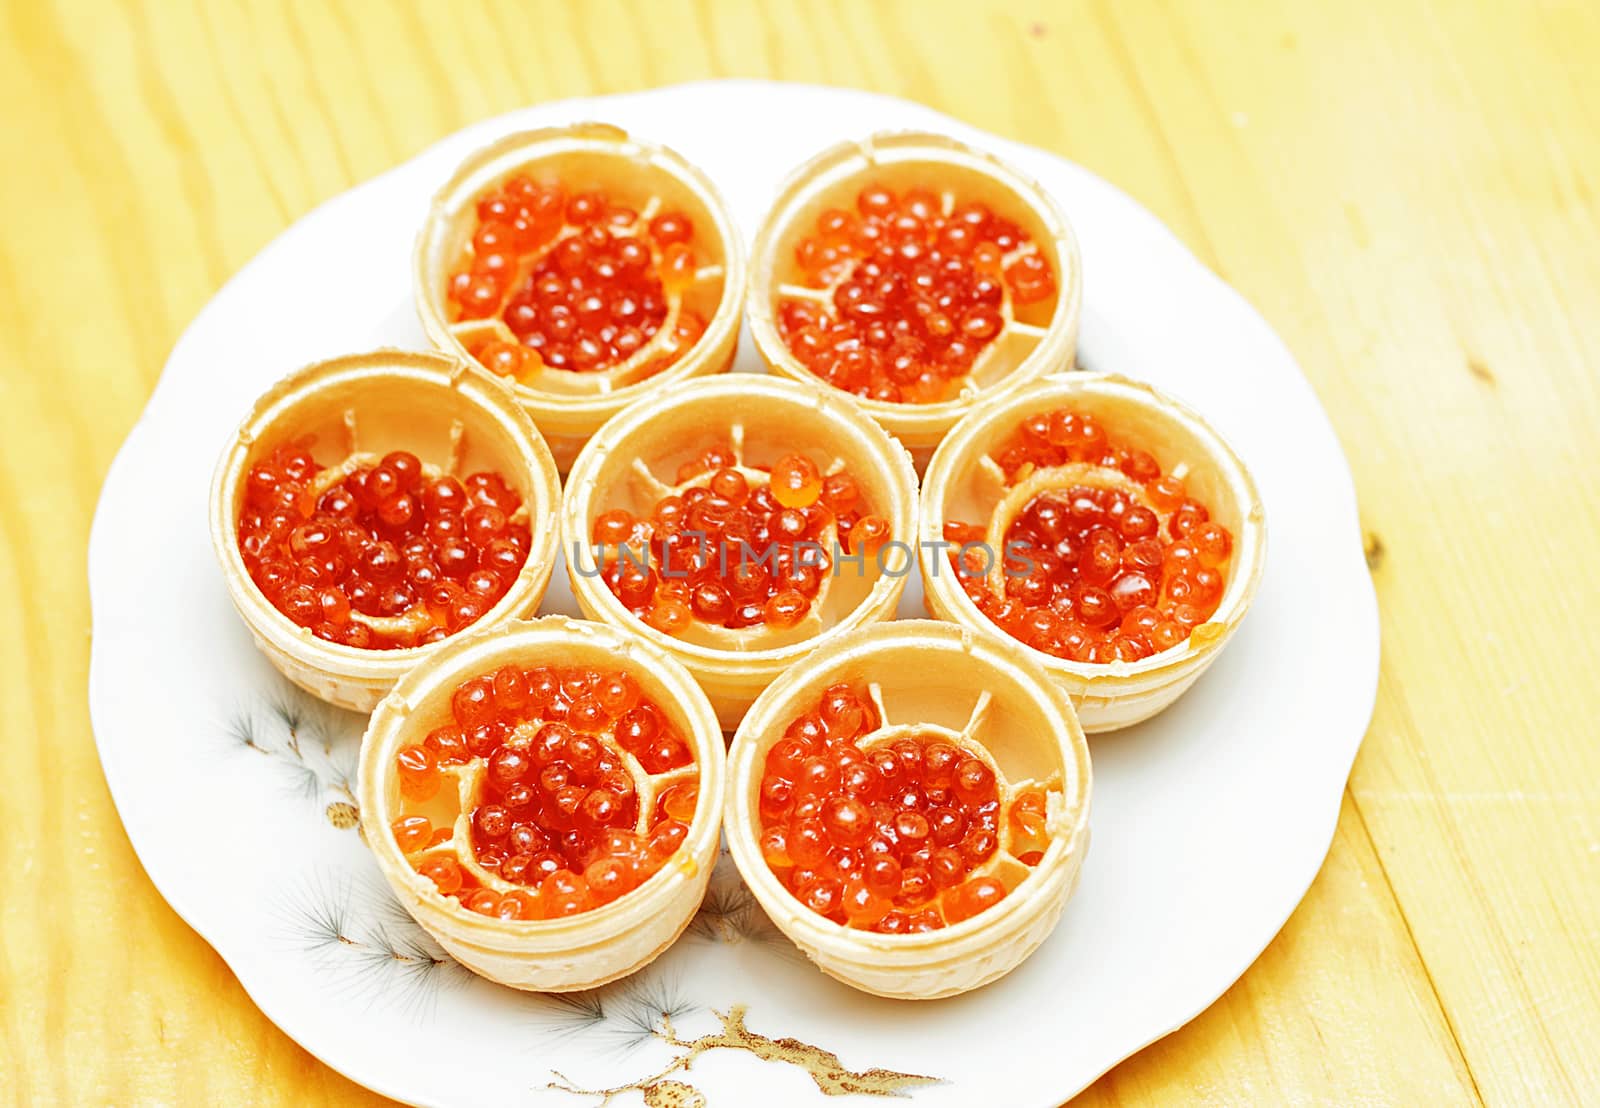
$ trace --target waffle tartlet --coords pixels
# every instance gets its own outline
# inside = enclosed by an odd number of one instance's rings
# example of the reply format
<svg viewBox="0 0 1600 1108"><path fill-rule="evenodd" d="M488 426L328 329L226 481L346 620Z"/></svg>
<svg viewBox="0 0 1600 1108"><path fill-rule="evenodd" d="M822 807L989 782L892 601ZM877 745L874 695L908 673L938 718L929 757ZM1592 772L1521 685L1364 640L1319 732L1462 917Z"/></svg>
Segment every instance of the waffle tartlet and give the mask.
<svg viewBox="0 0 1600 1108"><path fill-rule="evenodd" d="M1109 374L1074 373L1048 377L967 416L949 433L929 465L921 491L922 573L928 611L937 617L985 630L1043 636L1051 650L1028 648L1071 698L1086 731L1109 731L1147 719L1174 701L1218 655L1244 617L1259 582L1265 555L1264 511L1255 483L1232 447L1195 411L1144 384ZM1029 597L1028 566L1044 575L1051 552L1059 552L1060 581ZM1011 547L1016 535L1047 533L1060 544ZM1030 448L1058 455L1049 465L1026 461ZM1073 443L1073 435L1087 436L1091 446L1054 449L1051 442ZM956 540L978 544L969 554L948 554ZM965 575L956 572L953 557L973 558ZM1114 543L1092 532L1120 527ZM980 607L979 600L994 606L1001 628Z"/></svg>
<svg viewBox="0 0 1600 1108"><path fill-rule="evenodd" d="M738 730L730 751L725 827L732 856L749 887L773 922L828 974L863 991L896 998L931 999L975 989L1015 969L1049 935L1076 885L1087 843L1091 775L1088 747L1069 702L1025 649L1001 637L932 621L900 621L837 638L794 666L759 697ZM862 796L874 821L893 819L894 838L876 822L854 856L835 843L809 876L799 873L800 804L809 796L830 798L817 805L824 828L844 820L849 797ZM863 756L813 794L798 784L784 801L773 784L801 744L808 729L825 733L825 755L807 757L797 777L821 781L819 764L851 745ZM935 777L934 748L972 772L988 801L965 816L953 812L952 785ZM901 891L885 893L896 921L871 906L873 871L882 866L902 875ZM925 875L957 847L971 858L952 884L929 885ZM833 733L841 690L851 690L867 708L850 728ZM990 884L1004 893L975 912L971 903L954 912L958 896L973 884ZM923 777L890 779L914 747L924 751ZM834 893L816 889L830 881L842 886L848 907L824 916ZM921 931L904 929L919 910L939 918ZM975 852L969 844L984 834L989 838ZM931 805L931 819L914 813Z"/></svg>
<svg viewBox="0 0 1600 1108"><path fill-rule="evenodd" d="M573 464L562 511L563 546L576 598L588 617L635 630L684 664L706 690L724 727L732 731L750 702L770 681L821 643L856 628L892 617L914 554L916 477L906 450L841 394L769 375L732 374L675 384L622 412L596 434ZM850 514L826 512L817 492L804 514L814 525L803 541L750 535L751 561L764 556L816 559L812 545L827 557L829 567L817 569L796 621L780 627L777 619L741 627L737 618L669 623L624 602L602 569L626 569L621 550L642 551L660 607L692 578L660 554L666 529L661 505L708 494L730 480L755 497L780 494L771 473L797 454L809 458L815 480L830 485L842 472L856 486L860 511L876 516L868 554L868 525L845 530ZM684 537L673 548L675 557L691 544L702 550L726 549L718 580L743 575L737 543ZM621 517L625 533L596 548L596 530ZM791 579L773 567L767 588ZM700 465L707 456L721 457L717 465Z"/></svg>
<svg viewBox="0 0 1600 1108"><path fill-rule="evenodd" d="M358 793L364 836L402 905L457 961L491 980L520 989L561 992L592 987L638 970L671 945L697 912L717 856L725 764L723 737L704 694L681 666L639 638L607 626L549 616L452 641L401 680L374 712L363 741ZM465 906L484 889L498 903L534 904L557 894L502 877L507 861L482 862L482 811L487 800L511 803L501 788L497 758L462 752L466 761L440 760L431 770L442 781L434 795L418 800L407 793L396 759L406 751L437 751L437 729L453 725L457 691L473 680L499 674L505 667L589 668L598 673L629 675L640 701L651 700L693 756L689 764L653 773L623 744L623 723L613 719L577 731L601 736L606 755L621 763L637 794L637 834L648 834L660 800L672 787L697 780L698 789L686 830L643 881L614 899L556 917L504 918ZM529 707L528 722L500 738L501 747L534 752L542 732L542 709ZM409 819L434 824L439 832L408 852L397 839L397 822ZM466 884L448 895L423 871L439 859Z"/></svg>
<svg viewBox="0 0 1600 1108"><path fill-rule="evenodd" d="M417 307L424 329L437 347L460 356L483 358L491 370L512 376L518 397L535 418L563 470L598 426L653 385L726 370L734 356L745 284L743 253L737 229L720 194L706 176L672 150L642 141L609 124L583 123L509 135L473 154L437 192L413 256ZM638 273L614 258L602 272L573 261L571 271L586 282L584 295L598 293L591 318L581 298L558 328L550 304L534 295L541 277L569 278L560 248L596 225L615 236L607 249L644 247ZM550 215L555 224L529 230L509 247L485 244L477 235L497 190L523 186L537 206L536 186L560 186L566 205ZM470 308L452 296L452 280L485 264L490 251L505 268L499 294L488 303ZM533 344L569 332L575 320L578 336L611 332L604 345L580 354L578 345L547 356L562 366L526 357ZM663 215L677 221L661 238L677 240L690 233L687 248L658 242L654 220ZM656 291L618 293L620 275L634 274ZM599 213L574 206L603 195ZM675 272L674 248L683 254L683 272ZM578 358L599 360L579 369Z"/></svg>
<svg viewBox="0 0 1600 1108"><path fill-rule="evenodd" d="M415 455L426 477L466 475L474 471L496 472L521 503L510 518L528 531L525 557L506 589L470 626L480 630L532 612L542 599L556 557L559 480L550 452L525 410L499 381L466 361L443 355L386 350L319 362L286 376L256 401L219 459L210 490L210 532L230 597L260 649L287 678L324 701L359 711L369 711L400 677L436 649L437 643L382 649L362 648L320 638L275 607L252 578L240 542L240 520L246 505L246 483L255 465L291 443L309 452L320 469L312 480L312 491L372 465L391 450ZM427 614L421 601L392 617L351 614L348 621L376 629L401 628Z"/></svg>
<svg viewBox="0 0 1600 1108"><path fill-rule="evenodd" d="M921 466L949 428L974 405L1044 373L1071 366L1075 352L1081 297L1081 266L1076 241L1062 209L1038 185L997 159L939 134L884 133L830 147L793 171L754 238L749 315L757 348L778 373L852 391L870 414L905 443ZM799 311L835 325L858 318L851 294L880 298L875 316L859 308L861 335L844 344L864 346L843 358L795 343L821 342L790 325ZM920 212L921 229L903 232L917 261L904 261L899 291L878 284L867 268L872 251L893 244L901 233L888 218ZM893 327L876 337L870 324L885 304L909 321L905 348L922 351L896 368ZM940 296L941 270L921 266L933 250L959 274ZM1018 262L1036 267L1023 284L1014 279ZM989 211L990 225L966 223L966 214ZM974 242L986 243L995 253L980 265ZM887 231L874 237L860 229L876 219ZM870 355L883 365L869 371L853 363ZM888 269L901 264L891 253L879 256Z"/></svg>

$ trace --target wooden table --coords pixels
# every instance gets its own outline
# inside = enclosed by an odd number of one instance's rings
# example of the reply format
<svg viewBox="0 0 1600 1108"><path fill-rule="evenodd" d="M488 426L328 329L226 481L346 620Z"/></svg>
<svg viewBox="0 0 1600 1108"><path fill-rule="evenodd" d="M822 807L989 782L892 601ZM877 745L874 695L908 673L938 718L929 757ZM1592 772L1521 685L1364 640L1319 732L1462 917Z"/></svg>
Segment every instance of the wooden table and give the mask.
<svg viewBox="0 0 1600 1108"><path fill-rule="evenodd" d="M1132 193L1263 311L1296 353L1338 428L1355 473L1383 616L1384 662L1376 716L1353 775L1331 855L1304 903L1252 970L1200 1019L1107 1074L1083 1102L1520 1103L1600 1096L1600 696L1600 484L1596 322L1600 317L1600 9L1589 3L1177 3L779 2L499 3L470 18L440 5L248 2L222 5L6 0L0 44L0 423L0 607L10 614L0 665L6 779L0 873L0 1089L29 1104L355 1103L375 1099L309 1057L256 1011L223 964L161 901L132 854L98 769L84 700L90 624L83 569L86 533L103 474L183 327L236 268L310 207L479 117L536 101L728 74L857 85L915 98L977 125L1072 157Z"/></svg>

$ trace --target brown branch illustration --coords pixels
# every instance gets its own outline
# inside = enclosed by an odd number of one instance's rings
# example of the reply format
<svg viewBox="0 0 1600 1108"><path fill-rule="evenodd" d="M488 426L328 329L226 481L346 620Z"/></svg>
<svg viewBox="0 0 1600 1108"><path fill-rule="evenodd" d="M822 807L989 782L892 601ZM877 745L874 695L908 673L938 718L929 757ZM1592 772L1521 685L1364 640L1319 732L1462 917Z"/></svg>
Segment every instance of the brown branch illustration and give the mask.
<svg viewBox="0 0 1600 1108"><path fill-rule="evenodd" d="M648 1108L704 1108L705 1096L691 1086L666 1079L678 1072L688 1070L700 1055L715 1049L742 1050L766 1061L785 1063L803 1068L823 1094L830 1096L857 1094L904 1098L911 1087L940 1083L938 1078L877 1068L856 1072L845 1067L836 1053L791 1037L769 1038L745 1027L746 1006L737 1005L724 1014L715 1012L722 1025L720 1031L690 1040L678 1038L669 1018L664 1015L655 1036L682 1052L655 1075L606 1089L582 1089L557 1072L547 1087L577 1095L598 1097L596 1108L609 1104L614 1097L633 1090L641 1093Z"/></svg>

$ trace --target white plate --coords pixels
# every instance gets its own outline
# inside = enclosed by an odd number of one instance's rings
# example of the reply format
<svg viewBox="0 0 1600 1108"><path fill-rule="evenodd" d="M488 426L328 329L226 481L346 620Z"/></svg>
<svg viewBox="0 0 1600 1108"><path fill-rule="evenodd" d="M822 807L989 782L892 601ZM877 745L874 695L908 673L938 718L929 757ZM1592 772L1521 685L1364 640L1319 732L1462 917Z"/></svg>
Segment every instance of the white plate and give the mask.
<svg viewBox="0 0 1600 1108"><path fill-rule="evenodd" d="M88 552L94 620L90 704L104 770L133 845L164 898L223 956L265 1014L317 1057L364 1085L415 1104L593 1104L551 1084L590 1090L657 1083L648 1103L727 1104L818 1104L824 1087L908 1094L920 1105L1055 1106L1134 1051L1183 1024L1216 999L1265 947L1307 889L1331 841L1344 783L1374 703L1379 645L1375 599L1363 562L1351 479L1331 428L1288 351L1256 313L1128 196L1063 159L989 136L917 105L858 92L750 82L721 82L532 108L474 126L301 218L224 286L178 342L149 405L109 471ZM578 1000L519 994L477 979L446 960L396 905L347 815L361 719L323 708L279 681L232 610L206 537L207 480L224 441L254 398L283 373L318 358L385 345L425 347L411 299L409 251L430 194L466 154L504 131L594 118L677 147L723 187L748 237L786 171L842 137L905 127L942 131L1008 158L1058 196L1080 235L1086 277L1080 364L1149 380L1191 401L1231 439L1260 481L1272 547L1255 607L1224 656L1175 707L1145 726L1094 740L1093 846L1059 929L1017 973L975 994L926 1004L873 999L823 977L767 926L725 864L694 930L635 978ZM559 569L544 610L577 613ZM921 613L914 580L900 614ZM742 1007L747 1035L723 1020Z"/></svg>

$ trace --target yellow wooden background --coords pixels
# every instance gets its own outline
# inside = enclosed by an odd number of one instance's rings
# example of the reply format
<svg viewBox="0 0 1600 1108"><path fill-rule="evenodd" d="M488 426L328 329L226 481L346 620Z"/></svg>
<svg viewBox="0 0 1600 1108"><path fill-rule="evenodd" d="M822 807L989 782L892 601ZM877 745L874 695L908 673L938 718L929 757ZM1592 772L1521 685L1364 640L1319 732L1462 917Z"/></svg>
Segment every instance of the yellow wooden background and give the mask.
<svg viewBox="0 0 1600 1108"><path fill-rule="evenodd" d="M1296 353L1337 427L1355 473L1383 617L1384 659L1376 717L1352 776L1331 856L1305 902L1254 968L1206 1014L1105 1076L1082 1103L1524 1103L1600 1096L1600 584L1600 200L1600 8L1591 2L1008 3L844 0L835 3L509 0L489 6L264 0L197 5L188 0L6 0L0 7L0 678L0 1090L27 1104L360 1104L373 1098L309 1057L256 1011L218 957L163 904L132 854L98 769L84 700L90 629L83 556L101 478L184 326L233 270L310 207L481 116L538 101L727 74L857 85L918 99L969 122L1074 158L1134 194L1263 311Z"/></svg>

